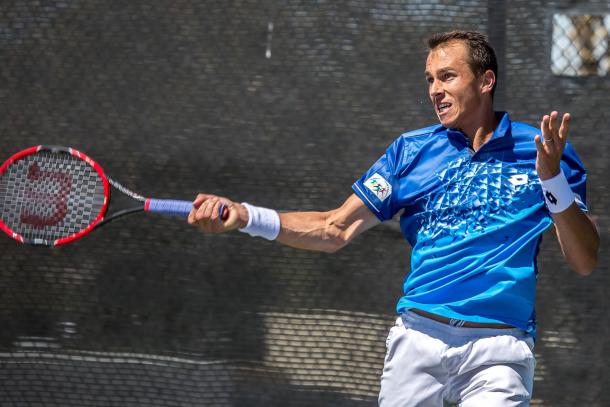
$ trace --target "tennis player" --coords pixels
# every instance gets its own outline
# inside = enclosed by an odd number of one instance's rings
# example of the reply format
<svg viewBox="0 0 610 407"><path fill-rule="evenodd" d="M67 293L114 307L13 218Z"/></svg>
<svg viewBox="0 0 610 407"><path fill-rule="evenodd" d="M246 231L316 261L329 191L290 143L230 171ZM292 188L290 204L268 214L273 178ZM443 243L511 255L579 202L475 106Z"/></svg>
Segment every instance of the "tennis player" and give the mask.
<svg viewBox="0 0 610 407"><path fill-rule="evenodd" d="M400 214L401 231L412 247L411 271L404 281L404 295L397 303L398 318L388 337L379 398L380 406L439 406L454 404L466 407L527 406L531 400L534 370L536 259L543 231L554 225L561 252L571 269L586 276L596 267L599 238L595 225L586 212L586 170L568 140L569 113L559 119L557 111L541 117L540 130L511 120L507 113L493 111L493 96L497 81L497 61L492 48L482 33L455 31L431 36L425 70L429 96L440 124L402 134L352 187L354 193L338 208L330 211L282 213L212 195L199 194L188 220L210 234L236 230L298 248L334 252L348 244L361 233ZM220 223L217 212L222 203L230 209L228 218Z"/></svg>

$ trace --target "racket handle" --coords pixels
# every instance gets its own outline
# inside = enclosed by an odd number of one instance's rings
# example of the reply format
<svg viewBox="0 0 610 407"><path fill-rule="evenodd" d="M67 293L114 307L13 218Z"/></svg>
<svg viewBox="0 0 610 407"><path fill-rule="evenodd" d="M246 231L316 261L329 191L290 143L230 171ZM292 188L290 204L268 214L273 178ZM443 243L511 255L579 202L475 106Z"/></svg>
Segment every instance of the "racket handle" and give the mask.
<svg viewBox="0 0 610 407"><path fill-rule="evenodd" d="M194 204L190 201L175 200L167 199L158 199L148 198L145 203L145 211L149 212L175 216L187 217L192 209ZM229 212L228 208L222 203L219 208L219 216L222 221L226 220L228 218Z"/></svg>
<svg viewBox="0 0 610 407"><path fill-rule="evenodd" d="M150 198L146 200L145 207L145 211L154 213L158 213L166 215L186 217L188 216L193 207L192 201L188 201L165 199L156 199Z"/></svg>
<svg viewBox="0 0 610 407"><path fill-rule="evenodd" d="M219 208L219 216L221 221L225 221L228 218L229 214L229 209L223 204L221 204Z"/></svg>

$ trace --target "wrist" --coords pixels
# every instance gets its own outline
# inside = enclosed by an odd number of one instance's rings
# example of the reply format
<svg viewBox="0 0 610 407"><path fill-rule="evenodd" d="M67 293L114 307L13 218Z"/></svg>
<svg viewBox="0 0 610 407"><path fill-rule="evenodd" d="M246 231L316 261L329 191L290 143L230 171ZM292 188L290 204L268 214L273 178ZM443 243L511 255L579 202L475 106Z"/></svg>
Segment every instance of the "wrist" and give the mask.
<svg viewBox="0 0 610 407"><path fill-rule="evenodd" d="M575 196L571 189L567 180L562 170L555 176L547 179L540 179L540 183L542 187L544 199L548 208L551 213L557 213L565 211L569 207L570 207L575 200Z"/></svg>
<svg viewBox="0 0 610 407"><path fill-rule="evenodd" d="M249 218L248 209L247 211L246 207L242 204L237 203L235 204L238 216L238 228L241 229L245 228L248 224Z"/></svg>
<svg viewBox="0 0 610 407"><path fill-rule="evenodd" d="M240 232L246 233L254 237L259 236L269 240L275 240L279 234L280 230L280 219L278 213L271 209L261 207L257 207L244 202L240 205L247 211L247 222L245 227L239 228Z"/></svg>
<svg viewBox="0 0 610 407"><path fill-rule="evenodd" d="M562 173L561 168L562 167L558 166L557 167L547 171L542 171L538 170L538 173L540 181L546 181L557 176Z"/></svg>

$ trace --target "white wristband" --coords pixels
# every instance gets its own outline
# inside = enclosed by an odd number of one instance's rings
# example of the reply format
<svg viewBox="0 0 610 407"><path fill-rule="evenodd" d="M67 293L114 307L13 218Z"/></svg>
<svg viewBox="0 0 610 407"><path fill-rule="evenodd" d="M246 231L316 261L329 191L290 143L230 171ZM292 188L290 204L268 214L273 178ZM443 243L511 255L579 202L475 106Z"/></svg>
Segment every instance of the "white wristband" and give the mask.
<svg viewBox="0 0 610 407"><path fill-rule="evenodd" d="M280 230L280 219L278 214L276 211L266 208L253 206L244 202L242 204L248 212L249 218L246 227L239 229L238 230L254 237L259 236L269 240L275 240L279 234Z"/></svg>
<svg viewBox="0 0 610 407"><path fill-rule="evenodd" d="M552 178L545 180L539 180L543 190L544 198L548 208L551 213L558 213L567 209L575 200L575 195L570 187L562 169L559 174Z"/></svg>

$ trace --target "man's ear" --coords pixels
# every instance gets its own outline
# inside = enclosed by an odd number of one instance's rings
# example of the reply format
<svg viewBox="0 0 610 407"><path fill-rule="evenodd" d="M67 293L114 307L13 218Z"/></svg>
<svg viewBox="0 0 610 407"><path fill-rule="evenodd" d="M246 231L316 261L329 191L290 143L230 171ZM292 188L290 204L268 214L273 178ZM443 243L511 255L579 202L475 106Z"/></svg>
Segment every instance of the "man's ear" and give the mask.
<svg viewBox="0 0 610 407"><path fill-rule="evenodd" d="M496 77L493 71L492 70L488 70L483 73L482 77L481 88L481 92L484 93L491 93L493 89L496 82Z"/></svg>

